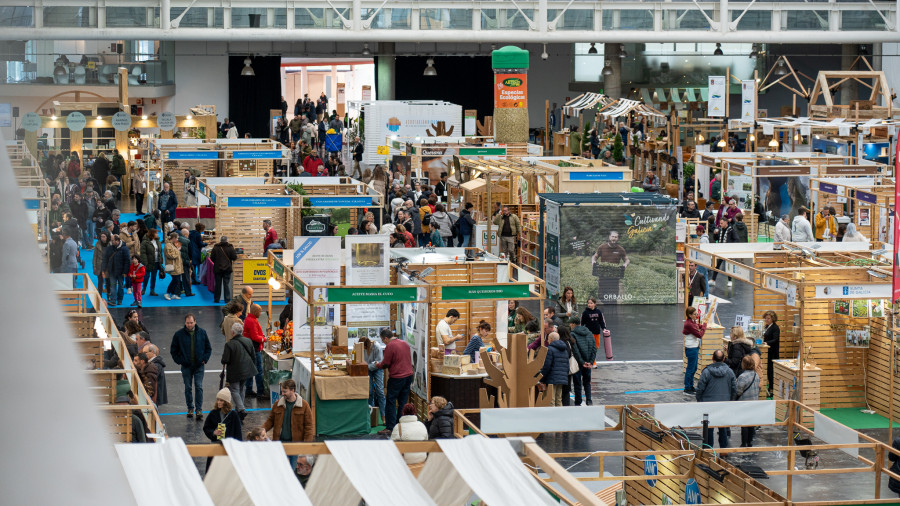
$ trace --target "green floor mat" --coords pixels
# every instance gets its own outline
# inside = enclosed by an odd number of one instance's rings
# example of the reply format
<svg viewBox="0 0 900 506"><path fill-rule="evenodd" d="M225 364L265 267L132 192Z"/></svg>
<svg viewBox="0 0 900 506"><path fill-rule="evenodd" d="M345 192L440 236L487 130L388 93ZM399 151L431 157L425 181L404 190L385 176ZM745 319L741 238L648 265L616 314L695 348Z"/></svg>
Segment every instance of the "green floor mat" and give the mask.
<svg viewBox="0 0 900 506"><path fill-rule="evenodd" d="M875 429L888 428L888 418L877 414L870 414L861 412L861 408L839 408L835 409L825 409L819 410L822 414L830 418L855 430L862 429ZM894 421L894 427L900 427L900 423Z"/></svg>

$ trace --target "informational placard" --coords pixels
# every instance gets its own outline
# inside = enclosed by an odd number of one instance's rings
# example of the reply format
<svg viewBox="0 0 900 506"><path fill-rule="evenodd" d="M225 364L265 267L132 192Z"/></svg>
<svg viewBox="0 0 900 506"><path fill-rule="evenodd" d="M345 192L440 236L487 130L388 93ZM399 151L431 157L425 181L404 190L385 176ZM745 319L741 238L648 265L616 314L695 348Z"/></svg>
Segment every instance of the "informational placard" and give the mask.
<svg viewBox="0 0 900 506"><path fill-rule="evenodd" d="M318 303L313 311L302 297L294 297L294 323L293 350L298 351L308 351L311 347L311 328L315 327L315 351L323 351L332 338L332 326L339 321L339 306L325 304L328 298L327 286L340 286L341 256L341 237L294 237L294 274L313 288L313 293L308 295Z"/></svg>
<svg viewBox="0 0 900 506"><path fill-rule="evenodd" d="M175 114L169 111L163 111L157 118L157 124L160 130L165 131L170 131L174 129L176 125L176 118Z"/></svg>
<svg viewBox="0 0 900 506"><path fill-rule="evenodd" d="M527 74L495 74L494 99L494 104L495 108L527 108Z"/></svg>
<svg viewBox="0 0 900 506"><path fill-rule="evenodd" d="M545 262L544 275L548 291L550 296L555 298L559 295L562 288L560 285L559 247L560 225L559 204L551 201L545 201L545 231L546 247L544 256Z"/></svg>
<svg viewBox="0 0 900 506"><path fill-rule="evenodd" d="M723 76L708 76L708 93L707 116L712 117L726 117L727 88L727 79Z"/></svg>
<svg viewBox="0 0 900 506"><path fill-rule="evenodd" d="M751 80L741 80L742 100L741 119L747 121L754 121L756 116L757 95L756 90L756 81L751 79Z"/></svg>
<svg viewBox="0 0 900 506"><path fill-rule="evenodd" d="M569 177L569 181L619 181L624 180L624 172L618 171L572 171L568 173Z"/></svg>
<svg viewBox="0 0 900 506"><path fill-rule="evenodd" d="M86 124L86 118L81 112L75 111L67 115L66 120L66 125L69 130L74 131L81 131L85 128Z"/></svg>
<svg viewBox="0 0 900 506"><path fill-rule="evenodd" d="M22 127L28 132L35 132L41 127L42 121L41 117L36 113L32 112L28 112L23 116L22 123Z"/></svg>
<svg viewBox="0 0 900 506"><path fill-rule="evenodd" d="M255 160L260 159L282 159L282 154L281 150L243 150L241 151L232 151L232 159L251 159Z"/></svg>
<svg viewBox="0 0 900 506"><path fill-rule="evenodd" d="M890 300L891 294L891 283L883 283L881 284L847 284L843 285L839 284L817 285L815 288L815 299L886 299Z"/></svg>
<svg viewBox="0 0 900 506"><path fill-rule="evenodd" d="M749 326L752 320L752 316L746 315L737 314L735 317L735 321L734 326L743 328L745 331L749 330Z"/></svg>
<svg viewBox="0 0 900 506"><path fill-rule="evenodd" d="M319 208L348 207L369 207L373 206L373 197L369 196L357 196L355 197L308 197L311 206Z"/></svg>
<svg viewBox="0 0 900 506"><path fill-rule="evenodd" d="M728 275L748 282L752 282L752 271L736 261L727 259L723 261L722 270Z"/></svg>
<svg viewBox="0 0 900 506"><path fill-rule="evenodd" d="M269 276L269 270L266 259L242 259L242 280L243 284L252 284L267 283Z"/></svg>
<svg viewBox="0 0 900 506"><path fill-rule="evenodd" d="M112 126L115 130L120 132L124 132L128 131L131 127L132 123L132 119L131 115L123 111L119 111L114 114L111 119Z"/></svg>
<svg viewBox="0 0 900 506"><path fill-rule="evenodd" d="M477 135L477 110L464 110L464 136L473 136Z"/></svg>
<svg viewBox="0 0 900 506"><path fill-rule="evenodd" d="M688 259L692 262L696 263L697 265L702 266L709 268L714 268L713 263L713 259L712 255L695 249L690 249L688 252Z"/></svg>
<svg viewBox="0 0 900 506"><path fill-rule="evenodd" d="M443 285L441 296L442 300L457 301L463 301L481 299L524 299L529 297L529 288L527 284L520 285Z"/></svg>
<svg viewBox="0 0 900 506"><path fill-rule="evenodd" d="M172 151L164 153L164 159L169 160L177 160L181 161L192 160L217 160L219 156L219 152L215 151L201 150L196 151Z"/></svg>
<svg viewBox="0 0 900 506"><path fill-rule="evenodd" d="M289 208L292 204L292 197L236 197L232 196L227 198L227 205L231 208Z"/></svg>
<svg viewBox="0 0 900 506"><path fill-rule="evenodd" d="M399 306L401 320L400 325L400 336L410 347L414 376L411 391L421 398L428 398L428 371L430 367L429 330L428 326L429 314L429 303L407 303ZM418 300L426 300L426 289L418 286L421 282L410 278L402 272L399 276L399 284L406 286L416 286Z"/></svg>
<svg viewBox="0 0 900 506"><path fill-rule="evenodd" d="M697 482L694 478L689 478L685 486L685 504L701 504L702 498L700 491L699 486Z"/></svg>
<svg viewBox="0 0 900 506"><path fill-rule="evenodd" d="M377 302L399 300L394 297L415 297L415 288L406 289L404 293L394 293L396 289L375 288L390 285L389 260L389 243L387 235L348 235L345 239L346 245L344 261L346 284L355 287L374 287L372 288L346 288L347 294L329 293L329 301L338 300L336 296L341 295L341 300L351 301L372 300ZM347 327L365 327L388 326L390 322L390 304L349 304L346 309Z"/></svg>

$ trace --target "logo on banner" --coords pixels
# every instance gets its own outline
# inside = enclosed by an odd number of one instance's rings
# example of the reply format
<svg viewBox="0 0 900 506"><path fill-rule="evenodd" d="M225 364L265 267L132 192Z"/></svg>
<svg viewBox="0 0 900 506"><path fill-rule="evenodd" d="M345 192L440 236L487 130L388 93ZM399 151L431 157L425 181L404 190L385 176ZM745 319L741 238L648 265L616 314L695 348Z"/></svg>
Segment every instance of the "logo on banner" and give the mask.
<svg viewBox="0 0 900 506"><path fill-rule="evenodd" d="M664 228L669 219L669 215L655 216L641 216L634 213L624 214L624 223L630 227L625 231L629 238L642 234L651 232L655 230Z"/></svg>
<svg viewBox="0 0 900 506"><path fill-rule="evenodd" d="M654 476L658 474L657 460L654 455L648 455L644 460L644 474L648 476ZM655 487L657 479L653 478L654 479L646 479L647 482L650 487Z"/></svg>
<svg viewBox="0 0 900 506"><path fill-rule="evenodd" d="M398 132L401 125L401 121L396 117L390 117L387 123L387 127L389 131L394 132Z"/></svg>
<svg viewBox="0 0 900 506"><path fill-rule="evenodd" d="M688 481L685 487L685 504L701 504L701 496L698 483L695 479L691 478Z"/></svg>
<svg viewBox="0 0 900 506"><path fill-rule="evenodd" d="M325 224L317 220L310 220L306 225L306 231L309 233L323 233L325 230Z"/></svg>

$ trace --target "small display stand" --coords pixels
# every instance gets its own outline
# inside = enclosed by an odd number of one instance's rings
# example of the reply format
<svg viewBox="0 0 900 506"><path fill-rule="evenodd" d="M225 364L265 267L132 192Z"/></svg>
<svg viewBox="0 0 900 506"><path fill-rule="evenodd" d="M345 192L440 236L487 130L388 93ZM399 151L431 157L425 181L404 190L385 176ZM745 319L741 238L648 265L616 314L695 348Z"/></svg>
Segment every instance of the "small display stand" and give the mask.
<svg viewBox="0 0 900 506"><path fill-rule="evenodd" d="M820 407L820 378L821 368L805 363L802 380L799 376L799 368L795 359L774 360L774 383L773 388L775 400L783 400L794 399L800 401L812 410L818 411ZM805 412L800 423L809 428L813 428L813 416L811 412ZM788 415L785 408L780 403L776 409L776 417L780 419L786 419ZM802 396L797 396L795 390L802 382Z"/></svg>

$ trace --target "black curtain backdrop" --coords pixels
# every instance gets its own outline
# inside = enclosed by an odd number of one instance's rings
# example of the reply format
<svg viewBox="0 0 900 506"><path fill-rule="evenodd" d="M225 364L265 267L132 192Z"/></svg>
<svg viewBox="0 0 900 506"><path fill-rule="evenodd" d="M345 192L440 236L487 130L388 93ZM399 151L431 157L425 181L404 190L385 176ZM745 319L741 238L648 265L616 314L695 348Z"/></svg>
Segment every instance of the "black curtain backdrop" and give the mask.
<svg viewBox="0 0 900 506"><path fill-rule="evenodd" d="M243 61L247 55L229 56L229 103L228 116L230 121L234 122L241 138L248 131L253 138L267 138L271 137L268 121L270 109L279 109L281 92L280 75L281 56L251 57L251 66L255 72L256 76L241 76L241 72L244 67Z"/></svg>
<svg viewBox="0 0 900 506"><path fill-rule="evenodd" d="M463 109L477 109L479 120L493 113L493 73L491 67L491 58L487 56L469 57L469 56L434 57L434 66L437 72L437 76L423 76L427 57L397 57L395 65L395 96L397 100L442 100L461 105Z"/></svg>

